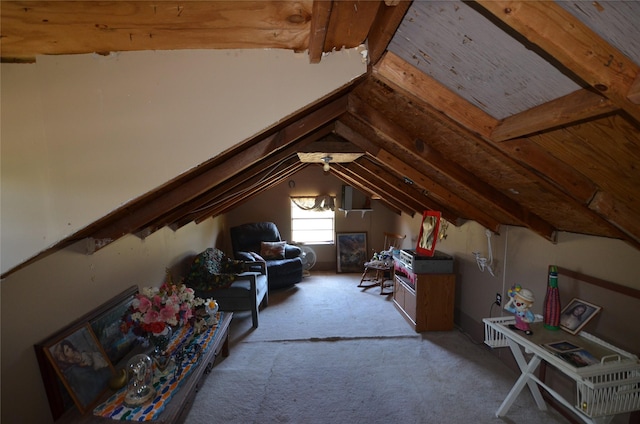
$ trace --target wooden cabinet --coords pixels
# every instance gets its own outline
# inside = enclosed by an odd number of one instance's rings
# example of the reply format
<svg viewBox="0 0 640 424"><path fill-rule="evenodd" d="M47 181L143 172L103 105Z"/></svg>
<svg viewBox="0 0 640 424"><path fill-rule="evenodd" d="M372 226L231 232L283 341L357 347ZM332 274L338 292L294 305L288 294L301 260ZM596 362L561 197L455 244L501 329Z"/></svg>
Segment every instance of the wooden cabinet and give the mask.
<svg viewBox="0 0 640 424"><path fill-rule="evenodd" d="M394 269L394 287L393 300L395 306L416 332L431 331L444 331L453 329L453 322L455 291L455 274L414 274L397 260Z"/></svg>

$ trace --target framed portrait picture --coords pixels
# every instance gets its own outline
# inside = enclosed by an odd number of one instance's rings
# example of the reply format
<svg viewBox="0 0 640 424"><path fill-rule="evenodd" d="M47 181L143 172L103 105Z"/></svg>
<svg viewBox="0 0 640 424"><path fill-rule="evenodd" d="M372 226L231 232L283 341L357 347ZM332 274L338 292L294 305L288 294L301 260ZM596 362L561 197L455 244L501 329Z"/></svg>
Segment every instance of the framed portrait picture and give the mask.
<svg viewBox="0 0 640 424"><path fill-rule="evenodd" d="M71 329L66 333L62 334L59 339L53 340L51 344L44 346L44 352L70 395L79 411L83 414L96 405L101 395L107 390L109 380L114 372L113 367L104 351L98 342L89 324L85 324Z"/></svg>
<svg viewBox="0 0 640 424"><path fill-rule="evenodd" d="M560 327L571 334L576 334L602 309L601 307L577 298L573 298L561 312L560 321Z"/></svg>
<svg viewBox="0 0 640 424"><path fill-rule="evenodd" d="M363 272L364 268L364 264L367 260L367 232L357 232L355 233L338 233L336 238L337 242L336 248L337 252L337 273Z"/></svg>

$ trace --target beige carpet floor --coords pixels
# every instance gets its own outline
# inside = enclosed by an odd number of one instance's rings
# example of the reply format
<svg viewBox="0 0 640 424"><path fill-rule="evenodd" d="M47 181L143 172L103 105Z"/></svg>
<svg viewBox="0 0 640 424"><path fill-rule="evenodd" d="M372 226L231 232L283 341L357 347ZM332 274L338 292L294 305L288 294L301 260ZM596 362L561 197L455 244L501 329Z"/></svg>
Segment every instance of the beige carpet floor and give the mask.
<svg viewBox="0 0 640 424"><path fill-rule="evenodd" d="M530 424L569 422L553 410L539 411L528 392L522 392L505 418L495 418L495 412L518 376L491 353L486 345L473 341L459 331L415 333L395 309L389 296L380 296L377 287L366 290L356 287L359 275L314 273L293 288L270 293L269 306L261 311L259 329L252 329L250 313L236 313L230 329L230 356L219 361L200 389L186 420L186 424L235 423L476 423L507 423Z"/></svg>

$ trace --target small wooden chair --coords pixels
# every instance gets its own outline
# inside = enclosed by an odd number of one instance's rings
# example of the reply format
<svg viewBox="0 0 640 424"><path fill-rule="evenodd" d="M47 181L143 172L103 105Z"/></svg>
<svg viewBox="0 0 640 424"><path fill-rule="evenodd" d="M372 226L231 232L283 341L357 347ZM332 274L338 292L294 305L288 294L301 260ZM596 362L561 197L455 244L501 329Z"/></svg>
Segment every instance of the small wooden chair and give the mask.
<svg viewBox="0 0 640 424"><path fill-rule="evenodd" d="M385 291L385 287L393 286L390 284L385 284L386 281L391 280L391 271L393 267L393 263L389 264L379 261L371 261L365 263L364 271L360 282L358 286L365 289L376 286L380 286L380 295L388 295L393 293L391 292ZM392 233L384 232L384 238L383 251L396 250L400 249L402 242L407 236Z"/></svg>

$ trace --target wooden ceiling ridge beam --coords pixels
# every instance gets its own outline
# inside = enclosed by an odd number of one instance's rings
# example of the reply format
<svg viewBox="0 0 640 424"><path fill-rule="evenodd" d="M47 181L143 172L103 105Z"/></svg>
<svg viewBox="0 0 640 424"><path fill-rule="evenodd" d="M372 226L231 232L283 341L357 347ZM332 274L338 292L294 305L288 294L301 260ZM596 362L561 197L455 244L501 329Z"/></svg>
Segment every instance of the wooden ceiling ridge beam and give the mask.
<svg viewBox="0 0 640 424"><path fill-rule="evenodd" d="M250 146L238 154L198 175L185 181L174 189L162 193L158 196L143 203L134 201L125 207L125 213L121 213L109 224L97 230L90 236L97 239L114 241L127 234L139 231L161 216L187 202L203 194L213 186L223 183L229 176L241 172L270 154L284 148L288 145L322 127L342 114L346 109L347 101L346 96L342 96L310 114L294 121L279 131Z"/></svg>
<svg viewBox="0 0 640 424"><path fill-rule="evenodd" d="M494 130L490 136L493 141L499 142L568 125L616 111L621 109L607 98L593 91L586 89L581 89L559 98L503 119Z"/></svg>
<svg viewBox="0 0 640 424"><path fill-rule="evenodd" d="M556 59L566 68L609 99L635 120L636 124L640 123L640 105L631 101L637 97L637 78L640 71L640 67L620 51L608 43L561 6L553 2L515 1L510 0L475 0L483 7L507 25Z"/></svg>
<svg viewBox="0 0 640 424"><path fill-rule="evenodd" d="M349 113L376 129L376 133L398 147L406 150L415 156L423 165L431 168L464 186L476 196L489 200L500 211L522 225L528 227L548 240L555 241L556 237L556 229L549 223L532 212L526 209L520 204L496 189L480 180L457 164L443 157L440 153L421 142L421 149L417 148L418 141L405 132L403 128L387 119L378 111L351 95L349 99Z"/></svg>

